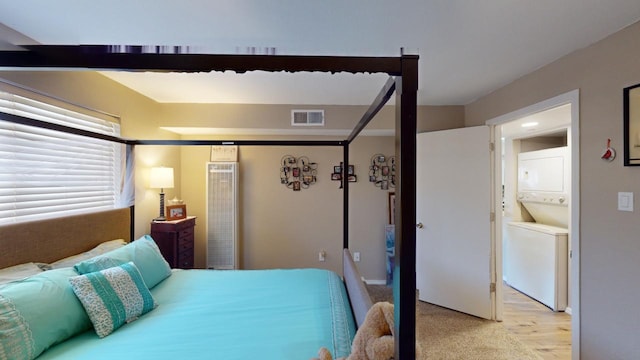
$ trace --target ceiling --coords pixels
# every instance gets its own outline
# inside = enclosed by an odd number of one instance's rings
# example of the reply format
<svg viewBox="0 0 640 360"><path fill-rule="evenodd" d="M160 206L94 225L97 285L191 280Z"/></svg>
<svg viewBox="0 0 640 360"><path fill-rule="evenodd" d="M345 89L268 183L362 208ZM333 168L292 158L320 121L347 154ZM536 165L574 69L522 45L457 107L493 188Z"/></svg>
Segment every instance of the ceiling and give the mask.
<svg viewBox="0 0 640 360"><path fill-rule="evenodd" d="M193 52L236 54L399 56L402 47L406 53L419 54L419 105L463 105L489 93L567 54L591 44L639 20L640 16L640 0L543 0L529 1L497 0L488 1L462 0L339 1L259 0L191 0L187 1L115 0L100 2L77 0L42 1L36 0L0 0L0 23L42 44L94 45L147 45L190 46ZM383 86L387 75L356 74L282 73L254 72L240 75L231 73L177 74L108 72L107 76L159 102L369 105ZM0 42L17 42L0 38Z"/></svg>
<svg viewBox="0 0 640 360"><path fill-rule="evenodd" d="M567 130L571 125L571 103L563 105L522 117L506 123L501 126L501 137L506 138L519 139L540 136L548 136L567 137Z"/></svg>

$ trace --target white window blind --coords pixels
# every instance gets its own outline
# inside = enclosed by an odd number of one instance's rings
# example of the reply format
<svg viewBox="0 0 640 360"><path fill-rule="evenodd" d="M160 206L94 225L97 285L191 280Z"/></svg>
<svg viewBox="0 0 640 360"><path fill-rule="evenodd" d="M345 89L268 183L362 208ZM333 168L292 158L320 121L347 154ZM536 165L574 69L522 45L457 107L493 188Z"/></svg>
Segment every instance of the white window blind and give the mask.
<svg viewBox="0 0 640 360"><path fill-rule="evenodd" d="M117 206L121 191L122 169L122 144L30 126L0 120L0 225L4 224L90 212L113 208ZM12 94L0 92L0 111L29 118L119 137L120 131L119 124Z"/></svg>

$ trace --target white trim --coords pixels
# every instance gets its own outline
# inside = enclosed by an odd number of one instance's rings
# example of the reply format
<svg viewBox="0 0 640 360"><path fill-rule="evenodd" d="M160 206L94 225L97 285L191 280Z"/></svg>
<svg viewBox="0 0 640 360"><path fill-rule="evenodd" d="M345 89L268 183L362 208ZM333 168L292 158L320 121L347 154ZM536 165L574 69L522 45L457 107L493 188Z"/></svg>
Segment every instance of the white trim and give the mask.
<svg viewBox="0 0 640 360"><path fill-rule="evenodd" d="M502 181L495 163L501 163L501 141L495 139L500 139L500 126L489 125L489 142L494 146L489 146L490 152L489 156L490 162L489 166L490 178L490 211L494 214L492 223L490 226L490 282L495 285L495 292L490 292L492 308L491 307L491 320L502 321L502 312L503 302L497 299L503 299L502 274L502 261L498 261L498 259L502 260L502 247L496 245L497 240L501 238L501 216L497 216L498 209L502 210L500 201L491 201L498 198L498 194L502 193L501 189Z"/></svg>
<svg viewBox="0 0 640 360"><path fill-rule="evenodd" d="M571 266L570 272L571 276L571 312L576 314L572 318L571 324L572 328L572 359L576 360L580 359L580 287L580 210L580 155L579 116L580 112L579 101L579 90L574 90L571 94L571 101L572 107L571 111L572 123L569 141L571 152L571 184L572 194L569 206L570 208L570 229L571 233L570 242L572 251Z"/></svg>
<svg viewBox="0 0 640 360"><path fill-rule="evenodd" d="M161 129L183 135L236 135L267 136L286 135L295 136L338 136L342 137L350 135L353 130L347 129L318 129L314 128L294 129L260 128L220 128L198 127L160 127ZM395 129L365 129L359 134L362 136L395 136Z"/></svg>
<svg viewBox="0 0 640 360"><path fill-rule="evenodd" d="M572 194L569 205L570 213L569 229L572 254L570 274L571 278L570 289L571 295L570 314L572 314L571 322L572 334L572 359L576 360L580 359L580 236L580 185L579 177L580 172L579 115L580 110L579 97L579 90L575 89L557 96L486 121L485 125L498 125L562 105L571 104L571 126L568 135L568 144L571 151L571 190ZM496 237L501 236L501 218L496 216ZM502 318L502 304L496 303L497 320ZM496 176L501 170L501 162L496 161ZM500 156L500 145L497 141L496 148L496 156ZM502 292L502 283L498 282L497 286ZM502 277L502 270L500 266L498 276ZM495 196L496 205L501 201ZM497 246L501 247L501 242L496 242ZM500 134L496 134L498 139Z"/></svg>
<svg viewBox="0 0 640 360"><path fill-rule="evenodd" d="M497 117L486 121L485 125L499 125L524 117L566 104L572 104L572 122L573 120L573 105L578 103L579 91L577 89L557 96L509 113Z"/></svg>

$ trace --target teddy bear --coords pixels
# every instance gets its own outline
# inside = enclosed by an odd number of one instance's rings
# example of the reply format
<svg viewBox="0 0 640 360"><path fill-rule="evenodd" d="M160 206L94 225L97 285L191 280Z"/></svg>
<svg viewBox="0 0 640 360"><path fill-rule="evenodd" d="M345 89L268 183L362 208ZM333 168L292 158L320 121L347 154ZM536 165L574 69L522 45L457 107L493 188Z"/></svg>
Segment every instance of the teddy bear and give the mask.
<svg viewBox="0 0 640 360"><path fill-rule="evenodd" d="M389 360L394 358L394 305L388 302L376 302L369 310L362 325L357 331L352 344L351 353L348 357L335 360ZM323 347L318 351L318 357L311 360L333 360L330 351Z"/></svg>

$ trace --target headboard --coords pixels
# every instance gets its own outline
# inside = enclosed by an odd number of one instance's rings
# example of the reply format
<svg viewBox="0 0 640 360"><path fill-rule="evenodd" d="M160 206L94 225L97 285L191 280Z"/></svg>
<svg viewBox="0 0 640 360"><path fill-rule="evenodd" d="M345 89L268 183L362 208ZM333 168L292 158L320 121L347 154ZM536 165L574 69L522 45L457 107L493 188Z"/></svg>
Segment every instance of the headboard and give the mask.
<svg viewBox="0 0 640 360"><path fill-rule="evenodd" d="M131 208L123 208L87 214L69 216L69 217L42 220L0 226L0 268L2 268L27 262L37 262L50 263L62 258L87 251L104 241L116 239L123 239L127 242L131 241Z"/></svg>
<svg viewBox="0 0 640 360"><path fill-rule="evenodd" d="M367 289L357 268L349 250L345 248L343 256L343 265L344 279L351 305L358 327L361 326L365 319L367 313L373 304Z"/></svg>

